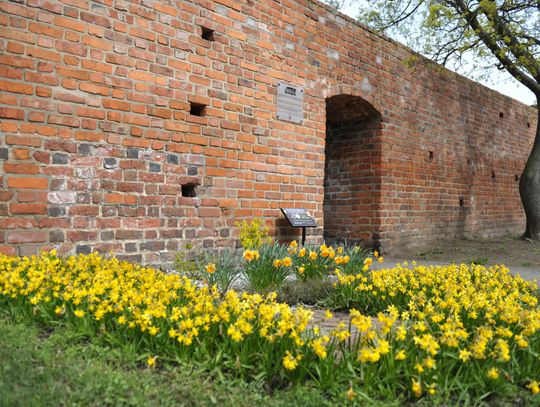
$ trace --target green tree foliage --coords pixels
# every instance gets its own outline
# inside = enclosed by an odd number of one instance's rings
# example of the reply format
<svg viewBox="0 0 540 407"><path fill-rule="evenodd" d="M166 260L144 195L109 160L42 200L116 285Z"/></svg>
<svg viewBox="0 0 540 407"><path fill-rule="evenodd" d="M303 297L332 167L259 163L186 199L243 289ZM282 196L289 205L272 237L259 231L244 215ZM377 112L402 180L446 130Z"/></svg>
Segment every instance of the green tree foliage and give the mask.
<svg viewBox="0 0 540 407"><path fill-rule="evenodd" d="M535 94L537 101L540 97L540 0L377 0L367 1L359 1L360 20L373 28L405 42L411 47L437 62L477 78L489 76L494 68L506 71ZM540 242L540 133L537 127L534 145L520 180L520 193L527 219L525 238Z"/></svg>
<svg viewBox="0 0 540 407"><path fill-rule="evenodd" d="M504 69L538 96L540 92L540 2L535 0L414 0L378 0L360 3L360 18L373 28L384 31L390 35L405 39L410 46L443 65L459 69L471 70L472 76L489 73L491 68Z"/></svg>
<svg viewBox="0 0 540 407"><path fill-rule="evenodd" d="M332 7L333 7L339 10L340 9L344 6L345 2L345 0L325 0L327 1L323 1L326 3Z"/></svg>

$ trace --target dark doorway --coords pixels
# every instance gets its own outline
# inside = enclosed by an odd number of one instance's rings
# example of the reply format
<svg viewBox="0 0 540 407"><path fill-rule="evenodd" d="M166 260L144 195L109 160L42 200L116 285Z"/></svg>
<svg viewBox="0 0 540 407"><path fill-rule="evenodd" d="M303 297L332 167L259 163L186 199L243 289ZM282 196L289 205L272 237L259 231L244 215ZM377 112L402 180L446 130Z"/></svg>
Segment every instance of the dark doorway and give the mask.
<svg viewBox="0 0 540 407"><path fill-rule="evenodd" d="M346 241L353 243L360 243L367 246L377 245L377 200L380 193L380 178L377 164L380 168L380 145L381 115L370 103L360 97L348 95L339 95L326 99L326 131L324 195L324 240L330 243L339 243Z"/></svg>

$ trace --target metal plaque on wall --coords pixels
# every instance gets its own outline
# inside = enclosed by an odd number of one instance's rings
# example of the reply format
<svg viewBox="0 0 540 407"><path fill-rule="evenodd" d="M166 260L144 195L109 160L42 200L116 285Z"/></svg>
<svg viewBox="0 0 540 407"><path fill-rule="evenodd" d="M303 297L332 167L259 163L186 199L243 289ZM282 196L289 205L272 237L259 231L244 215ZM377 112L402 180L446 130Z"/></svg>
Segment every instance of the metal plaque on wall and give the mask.
<svg viewBox="0 0 540 407"><path fill-rule="evenodd" d="M304 119L303 103L304 99L304 89L300 87L280 82L277 86L277 119L288 121L295 123L302 123Z"/></svg>

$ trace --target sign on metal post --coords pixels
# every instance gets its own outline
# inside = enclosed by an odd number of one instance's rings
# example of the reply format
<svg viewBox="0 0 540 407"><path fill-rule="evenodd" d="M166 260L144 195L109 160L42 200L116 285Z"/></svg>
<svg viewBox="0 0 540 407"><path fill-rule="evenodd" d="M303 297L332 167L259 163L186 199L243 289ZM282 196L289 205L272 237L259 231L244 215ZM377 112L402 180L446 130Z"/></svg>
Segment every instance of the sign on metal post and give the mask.
<svg viewBox="0 0 540 407"><path fill-rule="evenodd" d="M281 208L282 212L286 217L292 227L317 227L316 220L312 216L306 209L288 208Z"/></svg>
<svg viewBox="0 0 540 407"><path fill-rule="evenodd" d="M304 102L304 88L280 82L277 86L277 119L297 123L302 123L304 119L303 100Z"/></svg>
<svg viewBox="0 0 540 407"><path fill-rule="evenodd" d="M317 227L316 220L312 216L306 209L290 208L281 208L281 210L287 219L289 223L292 227L302 227L302 245L305 245L306 233L306 227L312 227L310 228Z"/></svg>

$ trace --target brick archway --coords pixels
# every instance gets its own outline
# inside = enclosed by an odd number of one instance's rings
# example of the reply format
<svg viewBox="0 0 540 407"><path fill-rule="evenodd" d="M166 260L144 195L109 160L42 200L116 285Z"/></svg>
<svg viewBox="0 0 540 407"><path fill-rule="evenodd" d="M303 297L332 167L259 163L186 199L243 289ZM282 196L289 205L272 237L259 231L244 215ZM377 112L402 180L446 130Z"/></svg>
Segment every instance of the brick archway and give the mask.
<svg viewBox="0 0 540 407"><path fill-rule="evenodd" d="M376 90L367 80L359 86L353 86L344 84L340 84L334 85L326 89L323 95L327 100L333 97L342 95L346 95L363 99L366 102L373 107L376 111L380 112L382 111L382 107L380 103L381 98L377 97Z"/></svg>
<svg viewBox="0 0 540 407"><path fill-rule="evenodd" d="M337 94L326 98L326 131L324 197L324 239L329 242L337 242L345 240L366 245L378 245L379 235L377 225L379 224L377 204L381 188L381 178L377 171L381 161L379 145L381 126L381 114L373 104L360 96L351 94Z"/></svg>

